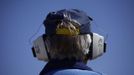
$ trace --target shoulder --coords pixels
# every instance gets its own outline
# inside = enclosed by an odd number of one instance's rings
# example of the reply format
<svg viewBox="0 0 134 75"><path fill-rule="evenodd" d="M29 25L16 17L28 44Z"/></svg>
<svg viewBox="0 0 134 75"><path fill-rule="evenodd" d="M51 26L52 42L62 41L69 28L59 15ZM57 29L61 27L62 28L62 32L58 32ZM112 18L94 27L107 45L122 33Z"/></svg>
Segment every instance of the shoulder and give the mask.
<svg viewBox="0 0 134 75"><path fill-rule="evenodd" d="M104 75L102 74L97 72L85 70L75 69L65 69L67 70L62 70L55 72L55 74L53 75Z"/></svg>

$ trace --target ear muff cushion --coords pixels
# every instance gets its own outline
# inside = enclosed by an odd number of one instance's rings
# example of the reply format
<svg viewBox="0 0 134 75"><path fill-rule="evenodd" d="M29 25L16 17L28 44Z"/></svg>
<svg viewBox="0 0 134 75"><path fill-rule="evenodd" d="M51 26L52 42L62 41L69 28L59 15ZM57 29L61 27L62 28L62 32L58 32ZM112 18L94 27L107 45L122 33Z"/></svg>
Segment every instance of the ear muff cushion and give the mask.
<svg viewBox="0 0 134 75"><path fill-rule="evenodd" d="M44 34L43 36L43 40L44 42L47 55L49 61L51 58L51 57L48 51L48 50L45 40L46 42L46 37L48 36Z"/></svg>
<svg viewBox="0 0 134 75"><path fill-rule="evenodd" d="M86 56L86 60L91 59L92 59L93 50L92 52L93 48L93 33L90 33L91 39L91 43L89 48L89 52Z"/></svg>

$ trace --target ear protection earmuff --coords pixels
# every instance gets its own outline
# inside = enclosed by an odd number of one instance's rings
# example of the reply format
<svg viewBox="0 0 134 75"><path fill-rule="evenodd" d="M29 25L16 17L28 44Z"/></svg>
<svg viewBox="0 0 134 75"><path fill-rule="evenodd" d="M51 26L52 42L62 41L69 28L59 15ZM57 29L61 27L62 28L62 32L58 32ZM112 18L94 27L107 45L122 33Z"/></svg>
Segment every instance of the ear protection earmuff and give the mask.
<svg viewBox="0 0 134 75"><path fill-rule="evenodd" d="M89 50L87 54L86 55L90 60L94 59L100 56L104 53L106 52L106 44L104 40L104 37L96 33L90 33L92 34L88 34L86 35L90 35L91 39L92 42L91 42ZM49 51L47 45L46 37L47 36L44 35L40 36L36 39L33 41L33 45L32 50L34 57L38 57L36 58L40 60L47 61L51 59L51 58L49 54Z"/></svg>
<svg viewBox="0 0 134 75"><path fill-rule="evenodd" d="M40 60L49 61L47 60L51 58L50 57L49 53L47 49L47 45L45 44L47 44L45 39L46 37L46 35L41 35L43 36L39 36L36 40L33 41L33 45L32 49L33 55L34 57L38 57L36 58Z"/></svg>
<svg viewBox="0 0 134 75"><path fill-rule="evenodd" d="M96 58L100 56L104 53L106 52L106 44L103 36L100 35L96 33L91 33L90 36L91 34L91 39L92 41L90 45L89 52L87 55L87 57L91 60Z"/></svg>

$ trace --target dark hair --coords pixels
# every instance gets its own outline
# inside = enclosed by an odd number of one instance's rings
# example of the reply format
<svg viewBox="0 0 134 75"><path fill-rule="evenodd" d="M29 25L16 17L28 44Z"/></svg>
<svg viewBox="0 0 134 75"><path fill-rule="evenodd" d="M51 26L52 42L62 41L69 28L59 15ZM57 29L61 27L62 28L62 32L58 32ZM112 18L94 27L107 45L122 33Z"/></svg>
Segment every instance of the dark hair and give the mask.
<svg viewBox="0 0 134 75"><path fill-rule="evenodd" d="M47 40L49 43L49 52L52 59L63 59L67 58L68 59L73 59L71 58L78 60L84 60L85 62L85 58L87 62L87 60L85 56L85 50L88 49L89 49L90 44L91 40L89 40L88 35L84 34L86 35L69 36L57 35L49 36L48 35Z"/></svg>

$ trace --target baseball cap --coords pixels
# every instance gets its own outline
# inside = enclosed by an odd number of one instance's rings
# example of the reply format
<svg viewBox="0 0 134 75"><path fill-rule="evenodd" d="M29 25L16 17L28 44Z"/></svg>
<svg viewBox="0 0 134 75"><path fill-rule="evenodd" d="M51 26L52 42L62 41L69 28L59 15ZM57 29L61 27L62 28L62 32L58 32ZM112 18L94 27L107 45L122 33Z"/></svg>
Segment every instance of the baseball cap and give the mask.
<svg viewBox="0 0 134 75"><path fill-rule="evenodd" d="M80 35L83 34L87 34L91 33L90 26L91 22L93 19L84 12L84 11L76 9L64 9L60 10L47 13L49 14L46 16L46 18L43 23L45 27L45 29L46 35L50 35L61 34L69 34L71 32L71 34L76 34ZM69 29L59 27L61 28L59 29L57 29L59 23L64 22L62 21L67 22L71 22L74 26L75 28L76 26L76 30L74 31L70 31Z"/></svg>

